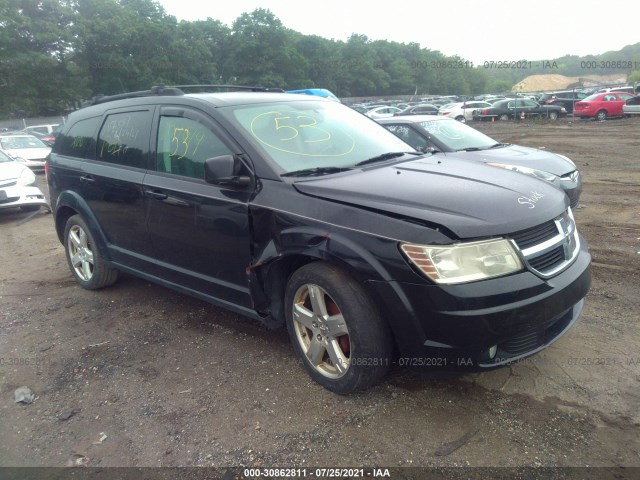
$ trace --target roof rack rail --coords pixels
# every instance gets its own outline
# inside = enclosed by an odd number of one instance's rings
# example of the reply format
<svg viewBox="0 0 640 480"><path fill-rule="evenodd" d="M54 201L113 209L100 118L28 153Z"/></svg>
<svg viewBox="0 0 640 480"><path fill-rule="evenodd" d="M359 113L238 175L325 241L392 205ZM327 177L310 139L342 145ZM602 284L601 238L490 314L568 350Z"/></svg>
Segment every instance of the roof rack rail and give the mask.
<svg viewBox="0 0 640 480"><path fill-rule="evenodd" d="M168 87L164 85L157 85L159 86L154 86L149 90L130 92L107 96L100 94L96 95L90 100L86 102L83 106L89 106L112 101L131 98L151 96L177 96L184 95L184 92L177 88L172 87Z"/></svg>
<svg viewBox="0 0 640 480"><path fill-rule="evenodd" d="M183 90L188 89L197 89L204 90L213 89L224 90L222 89L231 90L237 90L257 92L277 92L282 93L286 91L281 88L264 87L256 86L231 85L225 84L196 84L194 85L173 85L166 88L174 88Z"/></svg>
<svg viewBox="0 0 640 480"><path fill-rule="evenodd" d="M130 92L106 96L101 94L96 95L81 105L84 107L114 101L123 99L154 96L180 96L185 94L184 90L193 89L198 89L200 93L208 91L212 89L223 90L237 90L257 92L285 92L280 88L274 88L254 86L224 85L203 84L201 85L176 85L172 86L160 85L154 86L149 90Z"/></svg>

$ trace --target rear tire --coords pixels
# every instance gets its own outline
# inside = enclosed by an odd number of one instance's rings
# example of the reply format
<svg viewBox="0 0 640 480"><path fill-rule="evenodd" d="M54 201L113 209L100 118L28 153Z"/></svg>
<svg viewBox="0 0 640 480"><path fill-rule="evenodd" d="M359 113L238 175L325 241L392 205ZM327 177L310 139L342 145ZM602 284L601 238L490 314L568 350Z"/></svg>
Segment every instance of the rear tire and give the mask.
<svg viewBox="0 0 640 480"><path fill-rule="evenodd" d="M509 115L507 114L502 114L499 116L499 120L502 121L508 121L509 119Z"/></svg>
<svg viewBox="0 0 640 480"><path fill-rule="evenodd" d="M106 265L93 235L86 223L80 215L74 215L67 220L64 233L64 242L67 261L70 269L78 284L84 288L90 290L102 288L112 284L118 279L119 271Z"/></svg>
<svg viewBox="0 0 640 480"><path fill-rule="evenodd" d="M461 115L457 117L454 119L462 123L466 123L466 118L463 116Z"/></svg>
<svg viewBox="0 0 640 480"><path fill-rule="evenodd" d="M313 380L334 393L347 394L372 386L386 374L392 360L393 346L391 334L370 296L358 282L338 268L325 262L313 262L298 269L289 279L285 293L286 322L291 341L306 370Z"/></svg>
<svg viewBox="0 0 640 480"><path fill-rule="evenodd" d="M599 110L594 118L598 121L602 121L606 120L607 116L607 112L604 110Z"/></svg>

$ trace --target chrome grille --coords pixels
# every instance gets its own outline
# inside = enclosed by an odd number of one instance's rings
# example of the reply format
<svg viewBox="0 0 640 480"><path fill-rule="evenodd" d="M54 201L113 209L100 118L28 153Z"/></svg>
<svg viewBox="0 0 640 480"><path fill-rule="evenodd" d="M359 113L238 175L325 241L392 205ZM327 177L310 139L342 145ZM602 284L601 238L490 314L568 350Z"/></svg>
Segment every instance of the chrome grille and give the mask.
<svg viewBox="0 0 640 480"><path fill-rule="evenodd" d="M516 233L511 236L519 248L527 266L539 276L548 277L555 275L569 266L576 257L579 251L579 237L571 209L569 209L553 220L542 225Z"/></svg>
<svg viewBox="0 0 640 480"><path fill-rule="evenodd" d="M557 228L554 221L552 220L544 224L521 231L511 235L511 236L516 242L521 250L525 249L552 238L558 233Z"/></svg>
<svg viewBox="0 0 640 480"><path fill-rule="evenodd" d="M529 261L529 264L536 270L542 271L546 271L555 267L562 263L564 260L564 252L562 247L558 247L538 257L536 257Z"/></svg>

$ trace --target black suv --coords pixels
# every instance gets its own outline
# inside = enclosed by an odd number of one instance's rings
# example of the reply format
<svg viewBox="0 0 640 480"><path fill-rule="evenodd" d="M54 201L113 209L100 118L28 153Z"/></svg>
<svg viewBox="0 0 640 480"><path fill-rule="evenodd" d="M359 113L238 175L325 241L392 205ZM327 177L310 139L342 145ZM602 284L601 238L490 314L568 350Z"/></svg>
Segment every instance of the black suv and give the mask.
<svg viewBox="0 0 640 480"><path fill-rule="evenodd" d="M379 124L339 103L305 95L251 91L185 94L178 88L159 87L148 91L98 99L92 105L71 114L56 142L46 168L57 233L65 248L70 270L81 287L93 290L114 283L120 271L130 273L260 320L270 327L286 326L295 349L312 378L335 393L347 393L369 386L381 378L392 364L485 369L507 364L540 351L564 334L579 317L590 283L590 257L584 239L579 235L565 194L545 181L468 160L417 152Z"/></svg>
<svg viewBox="0 0 640 480"><path fill-rule="evenodd" d="M574 105L575 103L580 101L588 96L588 94L581 91L569 90L565 91L561 91L542 94L538 100L539 103L543 104L560 106L565 108L569 114L573 113Z"/></svg>

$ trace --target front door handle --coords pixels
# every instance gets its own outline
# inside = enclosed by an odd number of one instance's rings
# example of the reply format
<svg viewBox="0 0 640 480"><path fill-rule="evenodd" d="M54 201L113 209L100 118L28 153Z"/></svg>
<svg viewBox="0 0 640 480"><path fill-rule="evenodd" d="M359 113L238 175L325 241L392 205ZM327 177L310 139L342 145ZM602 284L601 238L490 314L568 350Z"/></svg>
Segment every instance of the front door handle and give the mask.
<svg viewBox="0 0 640 480"><path fill-rule="evenodd" d="M153 191L145 191L145 195L152 198L160 200L164 200L168 198L167 194L160 191L155 190Z"/></svg>

